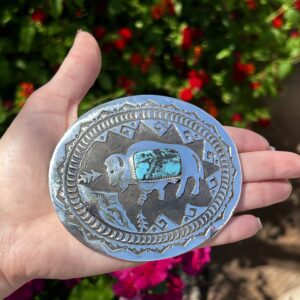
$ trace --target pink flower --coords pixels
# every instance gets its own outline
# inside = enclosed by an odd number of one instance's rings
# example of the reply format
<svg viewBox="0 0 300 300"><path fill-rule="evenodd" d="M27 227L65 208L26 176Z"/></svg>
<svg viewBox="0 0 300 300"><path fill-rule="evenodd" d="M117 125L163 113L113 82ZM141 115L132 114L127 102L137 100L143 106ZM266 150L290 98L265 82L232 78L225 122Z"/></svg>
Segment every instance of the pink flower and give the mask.
<svg viewBox="0 0 300 300"><path fill-rule="evenodd" d="M20 300L18 299L27 300L31 300L35 294L39 293L44 289L45 285L45 283L43 279L38 279L30 281L21 287L16 291L5 299L8 300Z"/></svg>
<svg viewBox="0 0 300 300"><path fill-rule="evenodd" d="M134 273L129 268L128 270L118 271L113 273L113 277L114 276L118 278L118 280L113 286L114 293L119 296L122 296L131 299L139 295L139 289L135 281L136 277Z"/></svg>
<svg viewBox="0 0 300 300"><path fill-rule="evenodd" d="M181 258L177 257L154 262L149 262L137 267L131 268L125 270L113 272L112 275L119 280L114 284L113 288L115 293L119 296L126 297L130 299L138 296L141 291L151 288L157 285L166 280L168 276L168 272L176 265L181 262Z"/></svg>
<svg viewBox="0 0 300 300"><path fill-rule="evenodd" d="M184 272L188 274L189 275L198 275L206 265L207 264L209 263L211 259L210 255L211 249L209 247L198 249L196 249L182 255L183 262L182 260L182 263Z"/></svg>
<svg viewBox="0 0 300 300"><path fill-rule="evenodd" d="M181 300L183 297L183 290L185 286L184 283L180 277L178 276L171 275L168 280L167 284L168 288L169 289L165 299L168 300Z"/></svg>

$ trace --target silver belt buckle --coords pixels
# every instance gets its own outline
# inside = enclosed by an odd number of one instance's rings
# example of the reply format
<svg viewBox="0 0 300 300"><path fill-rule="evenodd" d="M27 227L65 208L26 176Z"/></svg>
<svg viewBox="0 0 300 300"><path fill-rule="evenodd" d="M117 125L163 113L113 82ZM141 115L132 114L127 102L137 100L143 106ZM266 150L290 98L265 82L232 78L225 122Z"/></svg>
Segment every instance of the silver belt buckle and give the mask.
<svg viewBox="0 0 300 300"><path fill-rule="evenodd" d="M69 232L91 249L113 257L133 261L148 261L177 256L203 244L218 233L231 217L240 197L242 182L241 168L235 145L220 123L198 107L180 100L164 96L148 95L121 98L96 107L81 117L65 134L55 149L50 165L49 184L52 201L60 219Z"/></svg>

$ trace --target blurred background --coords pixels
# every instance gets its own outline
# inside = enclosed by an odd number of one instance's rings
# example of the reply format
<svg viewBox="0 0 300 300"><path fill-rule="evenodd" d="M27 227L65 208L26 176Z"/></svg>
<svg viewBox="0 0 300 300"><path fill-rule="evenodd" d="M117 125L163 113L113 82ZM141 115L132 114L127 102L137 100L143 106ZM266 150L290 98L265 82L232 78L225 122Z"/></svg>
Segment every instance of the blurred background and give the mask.
<svg viewBox="0 0 300 300"><path fill-rule="evenodd" d="M298 123L300 112L299 96L300 90L300 68L296 65L300 59L300 0L222 0L218 1L202 0L151 0L147 1L131 0L127 1L113 0L1 0L0 11L0 137L31 94L53 76L70 48L78 28L92 33L98 41L102 51L103 60L102 73L80 107L81 114L98 104L127 95L152 93L171 96L194 104L205 110L224 124L253 129L264 135L276 149L300 152L300 134ZM253 212L262 218L264 228L256 237L232 245L197 250L162 264L149 263L142 267L124 272L83 279L74 279L66 281L44 280L34 280L25 285L8 299L165 299L300 299L300 292L295 292L300 285L300 243L299 239L300 223L300 182L295 180L293 193L288 202ZM156 275L157 281L149 281L149 275Z"/></svg>

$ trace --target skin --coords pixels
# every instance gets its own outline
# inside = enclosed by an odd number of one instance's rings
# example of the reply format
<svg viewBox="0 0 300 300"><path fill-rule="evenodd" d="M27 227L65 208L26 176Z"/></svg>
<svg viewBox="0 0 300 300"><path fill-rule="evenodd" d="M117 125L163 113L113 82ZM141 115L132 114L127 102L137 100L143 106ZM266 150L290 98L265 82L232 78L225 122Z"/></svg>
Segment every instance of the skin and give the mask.
<svg viewBox="0 0 300 300"><path fill-rule="evenodd" d="M93 84L99 73L101 65L101 57L98 45L94 38L86 32L78 32L73 46L56 75L45 85L33 93L0 141L0 229L0 298L7 296L27 281L36 278L51 278L64 279L104 273L132 266L133 263L119 260L102 255L91 250L75 239L62 225L52 207L48 187L48 170L50 159L56 145L68 127L76 121L78 105ZM248 130L228 127L226 129L237 145L242 165L244 182L242 195L236 211L241 212L274 204L287 198L291 191L291 186L287 179L300 177L300 157L293 153L276 151L272 151L267 141L261 136ZM221 232L209 242L210 246L225 244L241 240L254 235L262 227L260 222L253 214L240 214L232 218Z"/></svg>

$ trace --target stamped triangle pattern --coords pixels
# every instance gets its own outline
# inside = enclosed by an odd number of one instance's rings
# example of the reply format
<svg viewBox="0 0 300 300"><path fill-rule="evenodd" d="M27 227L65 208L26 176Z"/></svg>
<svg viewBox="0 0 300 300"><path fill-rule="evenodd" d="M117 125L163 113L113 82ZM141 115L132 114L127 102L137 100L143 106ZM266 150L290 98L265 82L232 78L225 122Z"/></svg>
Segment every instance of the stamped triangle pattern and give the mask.
<svg viewBox="0 0 300 300"><path fill-rule="evenodd" d="M146 120L145 120L140 121L144 124L152 131L157 135L159 136L163 136L165 134L172 124L172 123L168 121Z"/></svg>

